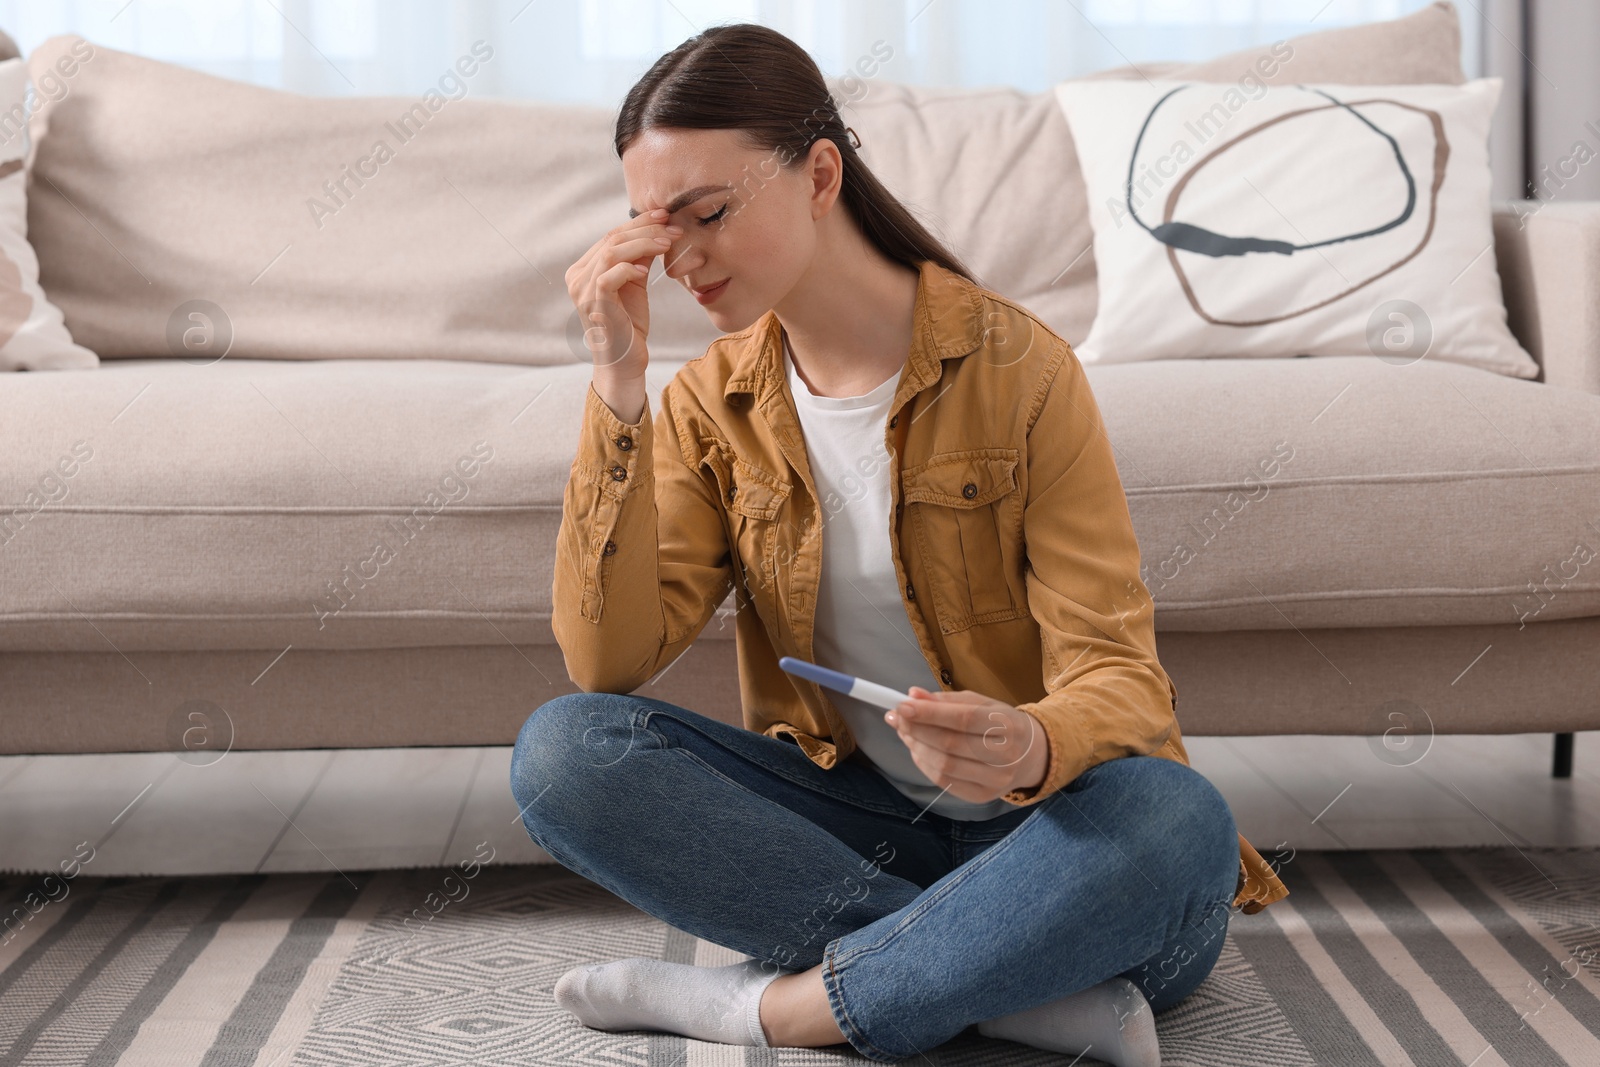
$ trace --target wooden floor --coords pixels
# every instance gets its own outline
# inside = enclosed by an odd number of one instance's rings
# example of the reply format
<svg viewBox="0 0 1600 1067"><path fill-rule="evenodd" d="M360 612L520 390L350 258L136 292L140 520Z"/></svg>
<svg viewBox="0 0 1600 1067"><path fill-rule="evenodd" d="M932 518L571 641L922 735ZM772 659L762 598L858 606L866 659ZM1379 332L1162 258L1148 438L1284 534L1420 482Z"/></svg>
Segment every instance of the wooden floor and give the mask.
<svg viewBox="0 0 1600 1067"><path fill-rule="evenodd" d="M85 871L98 875L314 871L450 865L493 849L496 863L547 861L549 856L527 839L508 785L510 747L232 752L213 764L187 763L172 753L0 757L0 871L53 872L86 841L95 849ZM1577 737L1575 774L1569 781L1550 778L1550 734L1434 738L1429 748L1397 756L1360 737L1187 738L1193 764L1222 789L1243 832L1260 851L1486 845L1600 846L1600 731Z"/></svg>

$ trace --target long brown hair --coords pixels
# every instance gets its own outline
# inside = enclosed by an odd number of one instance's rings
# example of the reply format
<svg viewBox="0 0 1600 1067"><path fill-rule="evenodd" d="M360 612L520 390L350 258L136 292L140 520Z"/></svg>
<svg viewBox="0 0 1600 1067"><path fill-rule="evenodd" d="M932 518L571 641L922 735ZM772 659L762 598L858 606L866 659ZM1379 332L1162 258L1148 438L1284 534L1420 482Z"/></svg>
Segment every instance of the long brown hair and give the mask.
<svg viewBox="0 0 1600 1067"><path fill-rule="evenodd" d="M921 260L930 260L975 282L974 275L885 188L858 155L819 68L807 52L787 36L755 23L734 23L709 27L660 57L627 93L617 119L613 144L619 158L636 137L648 128L739 129L746 144L772 151L782 167L795 168L817 140L827 138L835 142L843 161L841 198L864 235L887 257L916 269Z"/></svg>

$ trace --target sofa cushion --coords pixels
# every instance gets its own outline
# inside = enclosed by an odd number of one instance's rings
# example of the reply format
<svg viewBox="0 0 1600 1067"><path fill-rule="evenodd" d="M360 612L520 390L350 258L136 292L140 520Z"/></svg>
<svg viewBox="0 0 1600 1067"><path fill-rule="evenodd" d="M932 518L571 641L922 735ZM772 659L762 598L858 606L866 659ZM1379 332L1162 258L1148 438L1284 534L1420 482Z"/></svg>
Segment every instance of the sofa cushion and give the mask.
<svg viewBox="0 0 1600 1067"><path fill-rule="evenodd" d="M873 171L990 288L1026 306L1073 345L1085 340L1097 306L1097 285L1087 198L1076 147L1052 90L1032 94L1009 88L956 89L915 87L886 80L896 70L891 59L880 78L829 78L830 88L845 118L862 140L861 154ZM1283 45L1260 45L1198 64L1147 63L1100 72L1089 78L1236 82L1247 73L1270 68L1267 84L1291 85L1300 82L1379 84L1462 83L1459 22L1453 6L1437 3L1404 18L1292 37L1285 44L1293 53L1281 63ZM1265 68L1255 65L1264 56L1274 62Z"/></svg>
<svg viewBox="0 0 1600 1067"><path fill-rule="evenodd" d="M172 359L108 361L95 373L15 376L0 404L0 571L0 650L100 650L324 649L553 642L549 622L553 548L591 367L534 368L433 360L246 361L229 358L203 367ZM646 378L657 394L678 365L652 362Z"/></svg>
<svg viewBox="0 0 1600 1067"><path fill-rule="evenodd" d="M1099 282L1098 314L1076 354L1086 363L1225 356L1372 355L1400 364L1426 357L1454 361L1521 378L1538 378L1539 366L1508 330L1493 245L1487 136L1502 84L1495 78L1450 85L1356 87L1312 84L1269 88L1257 81L1217 84L1168 80L1063 82L1055 90L1083 155Z"/></svg>
<svg viewBox="0 0 1600 1067"><path fill-rule="evenodd" d="M25 160L28 149L27 127L23 117L38 104L41 95L60 83L60 73L52 68L39 88L31 84L27 68L10 37L0 31L0 371L92 369L99 364L95 353L74 342L63 323L63 312L47 298L38 281L38 259L26 233L27 218ZM76 60L70 54L57 61L70 70Z"/></svg>
<svg viewBox="0 0 1600 1067"><path fill-rule="evenodd" d="M56 99L33 117L28 222L45 290L62 308L73 337L105 358L188 354L187 338L230 338L229 359L423 358L557 365L588 361L563 275L568 267L609 229L627 221L628 202L621 166L611 146L612 108L478 99L487 66L520 62L479 41L417 96L319 97L268 89L62 36L41 42L27 60L35 76L75 47L91 49ZM679 361L701 355L718 332L692 297L658 270L651 291L651 358Z"/></svg>
<svg viewBox="0 0 1600 1067"><path fill-rule="evenodd" d="M1402 367L1363 356L1183 359L1085 367L1112 440L1141 549L1141 573L1156 603L1159 630L1258 629L1523 623L1600 614L1600 397L1428 358Z"/></svg>
<svg viewBox="0 0 1600 1067"><path fill-rule="evenodd" d="M475 362L339 360L314 363L229 360L201 368L178 360L112 360L93 373L15 376L0 406L0 604L0 650L136 651L255 649L319 649L548 643L553 549L589 376L587 367L524 368ZM1600 397L1428 360L1402 368L1358 356L1324 358L1171 360L1085 368L1116 452L1161 630L1207 630L1514 623L1600 614L1600 561L1584 565L1578 545L1600 546L1593 505L1600 497ZM677 365L652 363L648 372L653 408ZM712 624L703 637L727 639L733 628Z"/></svg>

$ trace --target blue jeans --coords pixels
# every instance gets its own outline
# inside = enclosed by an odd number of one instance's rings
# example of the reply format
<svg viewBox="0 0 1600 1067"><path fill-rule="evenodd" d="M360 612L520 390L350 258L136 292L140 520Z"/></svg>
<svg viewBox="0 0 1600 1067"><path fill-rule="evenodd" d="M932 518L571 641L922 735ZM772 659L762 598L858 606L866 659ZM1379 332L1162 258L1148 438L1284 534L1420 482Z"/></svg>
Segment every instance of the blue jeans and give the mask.
<svg viewBox="0 0 1600 1067"><path fill-rule="evenodd" d="M922 810L870 767L848 760L824 771L795 745L645 696L579 692L558 697L537 708L519 732L511 767L511 787L530 838L563 865L673 927L788 971L821 965L832 1014L849 1044L867 1058L890 1063L938 1046L978 1022L1059 998L1120 974L1136 983L1156 1012L1179 1002L1207 976L1222 949L1240 862L1234 819L1224 799L1202 774L1164 757L1126 757L1096 765L1044 801L983 821L958 821Z"/></svg>

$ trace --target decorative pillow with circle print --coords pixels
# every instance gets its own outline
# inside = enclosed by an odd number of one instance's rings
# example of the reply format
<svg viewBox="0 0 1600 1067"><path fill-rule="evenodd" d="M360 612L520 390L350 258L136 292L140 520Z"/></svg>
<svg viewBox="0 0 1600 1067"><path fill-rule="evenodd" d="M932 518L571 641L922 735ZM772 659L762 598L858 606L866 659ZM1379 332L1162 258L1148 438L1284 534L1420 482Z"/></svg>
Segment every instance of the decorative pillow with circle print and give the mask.
<svg viewBox="0 0 1600 1067"><path fill-rule="evenodd" d="M1073 81L1054 86L1079 151L1088 193L1099 294L1097 314L1077 354L1085 364L1188 357L1377 356L1398 365L1429 359L1463 363L1521 379L1537 377L1538 365L1509 332L1493 247L1487 136L1502 84L1497 78L1452 85L1350 86L1222 83Z"/></svg>
<svg viewBox="0 0 1600 1067"><path fill-rule="evenodd" d="M73 342L60 309L48 299L38 282L38 261L26 234L27 213L25 161L29 144L26 123L7 122L0 130L0 371L33 370L94 369L99 366L98 354ZM39 106L32 93L24 60L17 56L0 62L0 111L10 117L22 116ZM0 33L0 48L12 50L11 40Z"/></svg>

